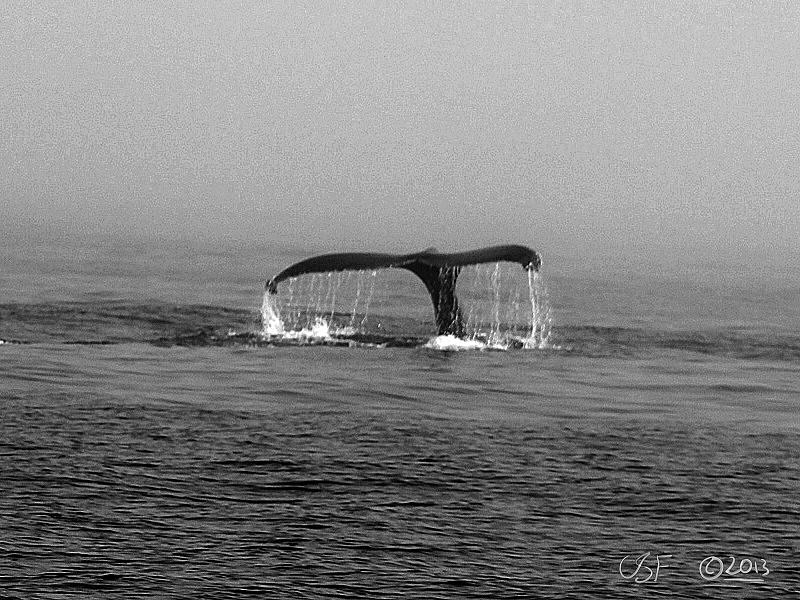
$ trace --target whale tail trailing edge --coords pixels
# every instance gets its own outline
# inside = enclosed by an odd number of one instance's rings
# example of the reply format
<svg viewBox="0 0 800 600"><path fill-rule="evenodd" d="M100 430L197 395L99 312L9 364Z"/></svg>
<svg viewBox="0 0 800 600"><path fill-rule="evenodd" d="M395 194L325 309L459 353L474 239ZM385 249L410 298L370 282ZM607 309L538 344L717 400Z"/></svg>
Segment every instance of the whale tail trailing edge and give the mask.
<svg viewBox="0 0 800 600"><path fill-rule="evenodd" d="M491 247L460 253L442 254L432 248L418 253L399 255L379 253L343 253L327 254L309 258L287 267L266 283L266 289L271 293L277 293L277 286L281 281L304 274L351 270L373 270L387 268L401 268L411 271L423 281L432 301L439 335L452 335L463 338L465 333L463 319L455 292L456 282L462 266L504 261L518 263L528 270L538 271L541 265L540 256L532 249L518 244Z"/></svg>

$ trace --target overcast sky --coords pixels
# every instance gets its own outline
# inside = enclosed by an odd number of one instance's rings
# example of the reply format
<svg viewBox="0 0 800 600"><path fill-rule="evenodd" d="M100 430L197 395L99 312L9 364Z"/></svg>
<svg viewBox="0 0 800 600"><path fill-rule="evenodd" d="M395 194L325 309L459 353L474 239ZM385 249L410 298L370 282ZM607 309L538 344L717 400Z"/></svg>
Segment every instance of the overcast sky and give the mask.
<svg viewBox="0 0 800 600"><path fill-rule="evenodd" d="M781 257L797 251L800 217L800 2L401 2L180 2L4 2L0 17L0 231L97 231L152 236L235 238L354 249L464 248L478 244L515 242L571 256L663 257L668 255Z"/></svg>

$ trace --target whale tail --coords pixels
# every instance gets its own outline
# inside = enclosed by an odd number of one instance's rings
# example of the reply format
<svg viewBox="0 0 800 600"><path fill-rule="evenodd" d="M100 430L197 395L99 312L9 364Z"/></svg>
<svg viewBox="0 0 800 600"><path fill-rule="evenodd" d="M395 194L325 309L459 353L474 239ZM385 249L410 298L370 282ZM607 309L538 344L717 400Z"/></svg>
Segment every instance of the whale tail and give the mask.
<svg viewBox="0 0 800 600"><path fill-rule="evenodd" d="M541 265L540 255L526 246L508 245L491 247L462 253L441 254L434 247L415 254L399 255L372 253L343 253L322 255L303 260L288 267L271 279L265 282L265 290L275 295L279 283L286 279L304 274L335 271L389 268L401 268L411 271L422 280L431 298L439 335L451 335L461 338L465 335L464 323L455 292L457 278L463 266L502 261L519 263L527 270L538 271Z"/></svg>

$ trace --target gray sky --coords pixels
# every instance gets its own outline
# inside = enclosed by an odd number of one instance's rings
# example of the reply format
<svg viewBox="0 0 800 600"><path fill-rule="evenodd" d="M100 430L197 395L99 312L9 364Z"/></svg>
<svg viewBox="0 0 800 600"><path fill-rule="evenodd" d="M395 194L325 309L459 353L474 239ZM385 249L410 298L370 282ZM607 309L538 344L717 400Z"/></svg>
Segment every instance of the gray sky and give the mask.
<svg viewBox="0 0 800 600"><path fill-rule="evenodd" d="M153 236L234 238L356 249L464 248L475 244L516 242L580 259L682 256L775 258L796 252L800 226L800 4L793 2L557 2L367 3L197 2L5 2L0 13L0 231L98 231Z"/></svg>

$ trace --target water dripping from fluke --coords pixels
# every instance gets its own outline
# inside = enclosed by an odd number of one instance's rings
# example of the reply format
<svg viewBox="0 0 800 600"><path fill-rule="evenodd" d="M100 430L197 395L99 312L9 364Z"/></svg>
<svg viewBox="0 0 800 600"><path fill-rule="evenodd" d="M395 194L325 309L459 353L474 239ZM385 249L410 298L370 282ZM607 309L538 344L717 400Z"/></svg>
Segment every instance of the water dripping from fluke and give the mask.
<svg viewBox="0 0 800 600"><path fill-rule="evenodd" d="M457 255L445 255L430 251L406 256L360 254L326 255L297 263L268 282L262 302L260 339L267 344L318 344L333 345L414 346L442 350L502 350L517 349L538 350L555 348L551 343L552 318L545 285L538 269L540 262L537 255L525 247L498 247ZM375 297L379 268L396 267L407 269L422 279L433 299L439 335L432 337L412 333L422 324L400 316L386 316L390 306L397 313L393 298ZM508 262L523 263L528 278L520 278L517 270L510 272ZM281 287L286 293L278 294L277 283L287 279L289 284ZM395 325L394 329L382 326L388 321ZM456 287L464 297L456 298ZM372 319L370 311L381 311ZM461 300L466 318L462 316Z"/></svg>
<svg viewBox="0 0 800 600"><path fill-rule="evenodd" d="M529 271L528 276L529 300L531 309L529 337L524 341L524 347L530 349L544 349L551 348L556 349L551 342L552 320L551 310L548 299L547 291L540 273Z"/></svg>

